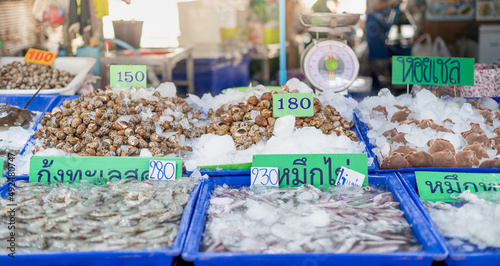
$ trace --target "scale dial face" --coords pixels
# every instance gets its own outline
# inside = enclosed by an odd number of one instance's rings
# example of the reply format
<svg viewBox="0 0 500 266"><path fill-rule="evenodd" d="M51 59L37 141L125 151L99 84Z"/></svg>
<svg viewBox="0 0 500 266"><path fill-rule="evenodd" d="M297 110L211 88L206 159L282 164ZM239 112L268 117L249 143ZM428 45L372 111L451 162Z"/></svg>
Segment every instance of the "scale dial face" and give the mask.
<svg viewBox="0 0 500 266"><path fill-rule="evenodd" d="M315 44L310 44L304 52L302 56L302 67L305 75L311 84L316 88L323 91L326 90L331 90L338 92L345 90L352 84L358 75L359 67L359 63L355 54L351 48L342 42L330 40L325 40Z"/></svg>

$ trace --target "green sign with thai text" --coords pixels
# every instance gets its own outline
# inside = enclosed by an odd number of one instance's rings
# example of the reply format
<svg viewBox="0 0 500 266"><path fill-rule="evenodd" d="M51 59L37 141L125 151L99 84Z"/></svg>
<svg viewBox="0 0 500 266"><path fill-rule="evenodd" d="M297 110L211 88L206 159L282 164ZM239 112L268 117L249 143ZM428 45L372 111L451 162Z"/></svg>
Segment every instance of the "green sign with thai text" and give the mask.
<svg viewBox="0 0 500 266"><path fill-rule="evenodd" d="M417 171L415 172L416 182L420 198L424 201L433 201L454 202L458 201L453 198L468 190L472 193L476 194L480 197L486 199L499 195L492 195L500 192L500 173L467 173L445 172Z"/></svg>
<svg viewBox="0 0 500 266"><path fill-rule="evenodd" d="M176 178L181 177L182 171L182 162L181 158L173 157L105 157L91 156L87 157L47 156L32 156L30 164L29 182L72 182L83 179L102 178L109 180L119 180L127 178L142 180L149 178L150 170L150 166L153 168L151 174L160 179L167 174L166 172L167 168L153 161L175 161L175 174Z"/></svg>
<svg viewBox="0 0 500 266"><path fill-rule="evenodd" d="M392 56L392 84L411 84L434 85L457 85L474 86L474 58L468 58L436 57L423 57L401 56Z"/></svg>
<svg viewBox="0 0 500 266"><path fill-rule="evenodd" d="M279 171L279 187L300 186L304 184L310 184L314 186L334 186L337 177L340 172L341 167L343 166L352 170L368 176L367 159L367 154L275 154L271 155L253 155L253 167L277 167ZM368 178L364 179L363 186L368 185Z"/></svg>

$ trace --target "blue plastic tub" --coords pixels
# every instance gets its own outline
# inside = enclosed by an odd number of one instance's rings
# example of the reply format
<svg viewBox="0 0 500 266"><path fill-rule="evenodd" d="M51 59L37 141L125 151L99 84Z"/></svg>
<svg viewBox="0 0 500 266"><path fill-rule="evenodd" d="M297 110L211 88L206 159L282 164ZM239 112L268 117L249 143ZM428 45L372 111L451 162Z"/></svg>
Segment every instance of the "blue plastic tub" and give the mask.
<svg viewBox="0 0 500 266"><path fill-rule="evenodd" d="M50 111L55 107L59 107L62 106L62 105L65 100L73 100L78 98L82 95L61 95L54 103L52 107L51 106Z"/></svg>
<svg viewBox="0 0 500 266"><path fill-rule="evenodd" d="M35 96L26 109L32 111L37 111L42 113L37 119L32 127L35 130L40 121L43 114L47 111L51 110L54 106L56 100L60 97L59 94L41 94ZM10 95L0 95L0 103L4 103L22 108L23 108L32 96L33 95L22 95L12 94Z"/></svg>
<svg viewBox="0 0 500 266"><path fill-rule="evenodd" d="M374 158L374 173L390 173L394 172L407 173L413 173L416 171L434 171L457 172L462 172L483 173L500 173L500 168L447 168L433 167L411 168L389 169L381 169L376 156L373 152L374 146L369 142L369 138L367 136L368 129L367 125L360 120L356 119L358 121L360 129L362 135L368 151L370 155Z"/></svg>
<svg viewBox="0 0 500 266"><path fill-rule="evenodd" d="M248 86L249 82L249 65L251 60L251 56L244 56L240 62L237 62L233 59L230 60L225 58L213 59L194 59L194 86L195 94L201 97L204 93L210 93L214 96L221 93L224 89L243 86ZM184 59L183 61L179 62L173 70L173 81L182 80L186 80L186 63ZM187 86L178 86L179 90L187 91Z"/></svg>
<svg viewBox="0 0 500 266"><path fill-rule="evenodd" d="M425 250L418 252L367 253L349 253L343 254L321 253L268 254L256 253L234 253L226 252L212 253L200 252L200 246L206 221L206 214L210 202L211 192L217 183L214 179L210 179L201 190L188 234L185 247L182 253L182 258L186 261L192 262L196 265L237 265L241 266L252 265L304 265L308 264L317 265L378 265L382 266L397 265L431 265L433 261L442 261L447 257L448 251L446 247L434 234L428 227L426 219L416 206L395 174L394 173L383 175L370 175L369 184L387 188L400 203L400 208L405 212L405 216L411 225L417 238ZM241 180L230 179L228 185L234 187L240 187L245 183Z"/></svg>
<svg viewBox="0 0 500 266"><path fill-rule="evenodd" d="M61 95L55 95L48 94L44 95L39 95L30 103L29 107L35 107L35 105L31 106L37 97L41 96L45 97L45 96L54 98L51 102L42 113L44 113L47 111L53 111L51 110L55 107L63 106L62 105L65 100L72 100L76 99L80 97L80 95L71 95L67 96ZM31 143L34 143L34 139L32 135L29 140L28 140L23 148L20 152L18 156L21 156L25 154L27 146ZM16 176L16 179L23 180L28 180L30 176L26 175L19 175L21 176ZM39 123L43 114L38 118L34 127L35 131L36 129L36 125L37 127ZM4 176L7 177L7 171ZM0 97L0 103L1 101L1 97ZM24 95L19 95L22 96L26 96Z"/></svg>
<svg viewBox="0 0 500 266"><path fill-rule="evenodd" d="M180 255L185 242L191 219L199 193L204 183L200 182L195 187L191 193L190 198L184 209L177 236L172 247L170 248L150 250L120 250L116 251L66 252L56 252L21 254L16 254L15 259L11 258L6 255L0 257L0 265L13 265L10 263L15 262L14 265L25 265L29 266L36 265L45 265L49 266L66 265L100 265L104 266L115 265L121 265L125 266L134 265L156 265L160 266L172 265L173 260ZM5 195L4 191L6 186L2 186L0 192L1 196Z"/></svg>
<svg viewBox="0 0 500 266"><path fill-rule="evenodd" d="M443 236L439 231L436 224L434 223L419 197L418 194L418 189L416 183L415 174L411 173L398 173L398 175L404 185L407 189L410 196L414 201L417 207L424 213L430 228L435 232L437 237L442 241L444 240L449 251L449 256L445 261L448 266L496 266L500 265L500 248L490 248L483 250L476 249L472 251L465 251L456 247L447 244L447 241L451 239ZM474 247L475 245L467 241L463 242Z"/></svg>
<svg viewBox="0 0 500 266"><path fill-rule="evenodd" d="M36 119L31 128L35 131L44 113L52 109L55 103L59 98L59 94L45 94L41 95L35 96L28 106L26 110L41 112ZM32 96L33 95L24 95L11 94L7 95L0 95L0 103L3 103L19 107L19 108L23 108ZM2 167L0 173L3 175L8 173Z"/></svg>

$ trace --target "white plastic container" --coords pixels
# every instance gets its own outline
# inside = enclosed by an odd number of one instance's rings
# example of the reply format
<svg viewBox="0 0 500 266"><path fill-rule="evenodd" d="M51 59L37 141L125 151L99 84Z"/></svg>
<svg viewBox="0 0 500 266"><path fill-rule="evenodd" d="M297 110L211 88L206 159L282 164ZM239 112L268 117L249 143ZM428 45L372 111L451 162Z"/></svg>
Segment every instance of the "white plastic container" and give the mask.
<svg viewBox="0 0 500 266"><path fill-rule="evenodd" d="M500 25L480 25L479 30L479 63L483 63L490 64L495 60L500 58Z"/></svg>
<svg viewBox="0 0 500 266"><path fill-rule="evenodd" d="M58 93L62 95L74 95L82 85L84 81L86 75L96 62L96 59L92 58L84 57L57 57L53 62L51 66L53 68L70 72L71 74L76 75L70 83L66 87L58 89L43 89L38 93L43 94L53 94ZM34 94L37 90L27 90L13 89L11 90L1 89L0 94ZM0 57L0 67L7 64L17 61L24 63L24 57Z"/></svg>

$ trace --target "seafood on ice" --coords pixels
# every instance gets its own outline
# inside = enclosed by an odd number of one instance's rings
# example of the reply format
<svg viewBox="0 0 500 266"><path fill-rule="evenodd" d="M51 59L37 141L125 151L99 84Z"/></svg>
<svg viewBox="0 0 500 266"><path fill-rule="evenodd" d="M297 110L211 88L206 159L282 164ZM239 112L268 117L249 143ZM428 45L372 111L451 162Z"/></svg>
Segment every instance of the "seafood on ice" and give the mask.
<svg viewBox="0 0 500 266"><path fill-rule="evenodd" d="M170 182L151 180L140 181L132 179L125 179L114 182L110 181L99 186L95 184L95 180L85 179L75 183L52 184L42 183L22 183L17 180L14 200L17 205L15 214L16 246L16 252L23 253L37 253L47 251L91 251L141 249L155 249L168 248L172 246L177 235L182 214L197 181L195 178L180 178ZM11 200L1 198L0 203L2 208L0 234L1 241L6 242L11 232L8 228L9 204Z"/></svg>
<svg viewBox="0 0 500 266"><path fill-rule="evenodd" d="M243 252L266 253L293 253L310 252L349 253L369 252L376 253L402 251L417 251L422 249L392 194L370 187L359 188L349 187L334 187L321 190L309 185L294 188L277 188L255 187L230 188L226 186L217 186L212 193L201 250L207 252Z"/></svg>
<svg viewBox="0 0 500 266"><path fill-rule="evenodd" d="M463 98L454 98L448 97L438 98L427 90L420 90L414 99L411 95L392 96L388 89L382 89L377 96L365 98L358 107L359 119L367 125L368 129L367 135L371 144L374 146L373 151L377 157L381 169L393 169L427 167L464 168L500 168L500 112L498 103L491 98L485 97L475 100L467 100Z"/></svg>

